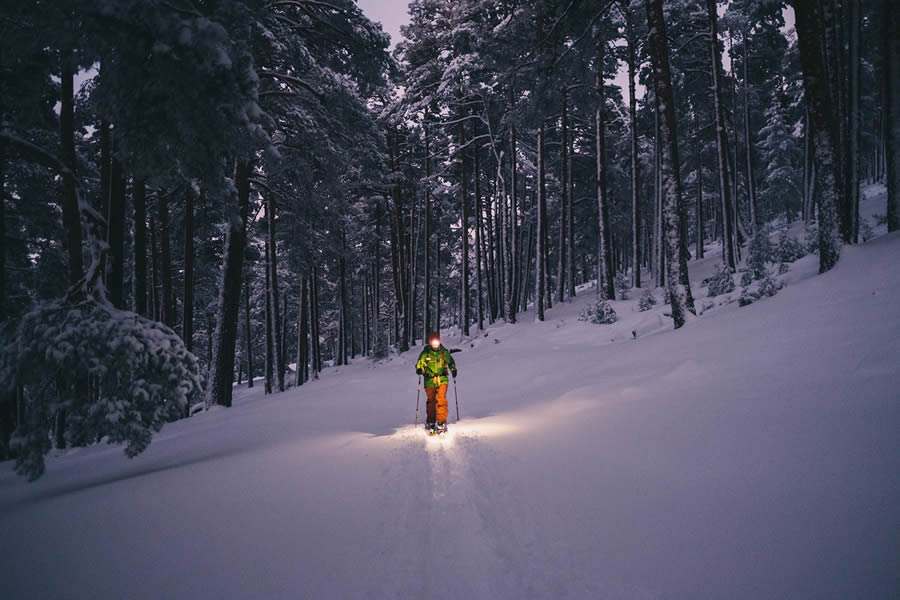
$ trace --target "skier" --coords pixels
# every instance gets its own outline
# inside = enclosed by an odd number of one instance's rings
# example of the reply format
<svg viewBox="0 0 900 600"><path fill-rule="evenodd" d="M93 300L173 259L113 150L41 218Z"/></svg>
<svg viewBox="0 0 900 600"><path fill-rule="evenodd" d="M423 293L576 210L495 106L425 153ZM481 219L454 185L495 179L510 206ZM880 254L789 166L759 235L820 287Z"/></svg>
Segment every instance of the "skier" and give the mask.
<svg viewBox="0 0 900 600"><path fill-rule="evenodd" d="M431 433L444 433L447 428L446 424L448 411L448 406L446 394L448 385L447 368L456 379L458 370L450 352L445 347L441 345L439 332L431 332L428 337L428 341L419 356L416 365L416 373L424 376L427 399L426 408L426 429Z"/></svg>

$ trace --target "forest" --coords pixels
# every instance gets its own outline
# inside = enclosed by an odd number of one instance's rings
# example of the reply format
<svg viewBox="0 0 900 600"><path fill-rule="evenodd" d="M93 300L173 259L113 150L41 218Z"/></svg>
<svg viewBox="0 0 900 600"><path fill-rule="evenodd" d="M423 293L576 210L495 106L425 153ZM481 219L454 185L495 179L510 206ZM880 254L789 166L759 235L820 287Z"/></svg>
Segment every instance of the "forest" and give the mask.
<svg viewBox="0 0 900 600"><path fill-rule="evenodd" d="M362 358L380 361L419 346L430 331L454 331L462 341L496 323L535 318L583 293L614 300L619 289L663 288L674 330L697 317L687 263L714 249L727 273L738 273L771 222L802 223L822 274L839 264L842 248L866 241L877 224L900 230L900 13L894 0L558 0L412 0L402 39L391 49L390 37L351 0L4 0L0 16L0 460L14 460L17 473L36 480L52 449L88 446L102 440L123 444L129 457L144 451L163 425L218 406L230 407L237 386L263 386L267 395L308 384L326 370ZM860 185L884 182L888 207L879 224L860 217Z"/></svg>

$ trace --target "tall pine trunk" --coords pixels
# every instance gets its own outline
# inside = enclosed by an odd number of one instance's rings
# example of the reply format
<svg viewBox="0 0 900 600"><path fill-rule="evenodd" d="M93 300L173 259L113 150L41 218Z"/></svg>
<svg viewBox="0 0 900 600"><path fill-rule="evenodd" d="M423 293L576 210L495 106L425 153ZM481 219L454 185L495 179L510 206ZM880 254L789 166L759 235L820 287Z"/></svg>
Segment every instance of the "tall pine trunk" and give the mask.
<svg viewBox="0 0 900 600"><path fill-rule="evenodd" d="M100 199L100 211L106 220L102 228L104 232L104 239L109 245L110 241L110 172L111 168L110 159L112 148L110 131L111 127L108 121L101 119L99 129L99 149L100 153L99 168L100 179L99 183ZM107 261L110 254L106 254L102 257L101 268L104 282L107 286L108 296L112 302L107 277Z"/></svg>
<svg viewBox="0 0 900 600"><path fill-rule="evenodd" d="M216 320L216 327L213 345L210 385L208 391L208 404L217 404L228 407L232 404L232 388L240 295L242 277L243 257L246 245L246 235L249 201L249 184L250 166L248 161L237 161L234 180L237 191L237 206L229 211L224 252L224 260Z"/></svg>
<svg viewBox="0 0 900 600"><path fill-rule="evenodd" d="M194 233L193 229L194 191L188 182L185 193L184 236L184 288L183 305L182 336L188 352L193 350L193 295Z"/></svg>
<svg viewBox="0 0 900 600"><path fill-rule="evenodd" d="M321 350L320 317L318 273L318 267L314 265L312 273L311 292L311 298L310 302L311 310L311 325L310 325L312 337L311 346L311 356L314 366L313 370L315 379L318 379L318 373L321 372L323 364L321 356Z"/></svg>
<svg viewBox="0 0 900 600"><path fill-rule="evenodd" d="M575 184L573 174L572 166L574 162L574 141L575 135L574 131L568 137L568 168L567 166L569 188L567 198L568 207L567 214L567 235L566 244L567 264L566 268L568 293L570 298L576 297L575 274L575 250L574 235L575 225L574 216L575 194Z"/></svg>
<svg viewBox="0 0 900 600"><path fill-rule="evenodd" d="M274 358L273 354L275 345L273 341L273 307L271 297L271 276L270 257L271 255L268 236L267 236L264 243L264 264L265 272L264 276L265 326L265 367L264 394L272 394L272 389L275 369L274 368Z"/></svg>
<svg viewBox="0 0 900 600"><path fill-rule="evenodd" d="M883 45L885 90L885 108L884 112L885 122L885 171L888 195L887 208L887 226L889 232L900 230L900 181L900 11L897 11L893 0L884 0L883 5L884 15Z"/></svg>
<svg viewBox="0 0 900 600"><path fill-rule="evenodd" d="M339 353L337 363L339 365L346 365L348 357L347 338L348 340L348 308L347 295L346 272L346 238L342 234L342 249L339 258L339 300L340 304L339 311Z"/></svg>
<svg viewBox="0 0 900 600"><path fill-rule="evenodd" d="M611 249L609 215L609 200L606 182L606 159L605 136L606 103L603 71L605 59L606 41L598 36L596 43L596 58L597 64L595 77L598 99L595 118L596 132L596 176L598 211L598 253L597 262L598 284L597 290L600 298L612 300L615 298L613 267L611 255Z"/></svg>
<svg viewBox="0 0 900 600"><path fill-rule="evenodd" d="M470 313L469 290L469 245L468 212L468 178L466 169L465 150L465 131L462 111L460 111L458 127L458 135L460 147L459 158L460 193L461 211L461 236L462 240L461 257L461 333L464 337L469 335Z"/></svg>
<svg viewBox="0 0 900 600"><path fill-rule="evenodd" d="M160 269L162 288L161 309L161 321L170 327L174 327L176 319L175 315L172 279L172 271L169 232L168 197L168 191L160 189L157 194L160 243Z"/></svg>
<svg viewBox="0 0 900 600"><path fill-rule="evenodd" d="M849 0L851 9L849 25L849 96L848 117L849 121L848 142L848 154L845 158L848 162L847 169L848 173L847 192L849 196L847 203L849 214L849 224L848 241L853 244L858 243L859 231L859 205L860 159L859 153L860 139L860 56L861 0Z"/></svg>
<svg viewBox="0 0 900 600"><path fill-rule="evenodd" d="M561 303L565 298L566 286L567 250L568 202L568 113L567 107L568 103L568 90L564 85L562 92L561 137L561 182L560 219L559 232L560 230L557 276L557 301Z"/></svg>
<svg viewBox="0 0 900 600"><path fill-rule="evenodd" d="M475 243L476 255L475 255L477 287L477 311L478 327L479 331L484 331L484 308L482 262L482 229L481 224L482 204L480 182L480 171L479 148L477 144L473 147L473 179L475 199Z"/></svg>
<svg viewBox="0 0 900 600"><path fill-rule="evenodd" d="M67 170L63 178L63 191L62 206L63 220L66 234L65 243L69 265L69 282L73 285L83 277L82 235L75 176L76 164L74 134L74 107L73 58L71 50L65 50L61 57L61 76L60 89L61 105L59 121L60 125L60 142L62 163Z"/></svg>
<svg viewBox="0 0 900 600"><path fill-rule="evenodd" d="M632 287L641 288L641 259L640 224L641 218L639 197L638 136L637 129L636 68L636 43L631 8L626 6L625 11L627 47L627 58L629 97L630 158L631 197L632 213Z"/></svg>
<svg viewBox="0 0 900 600"><path fill-rule="evenodd" d="M724 104L722 98L722 71L717 26L717 0L706 0L710 32L710 51L716 133L716 144L719 180L719 191L722 209L723 239L723 262L734 272L737 268L737 253L734 227L736 218L733 212L731 177L729 173L730 163Z"/></svg>
<svg viewBox="0 0 900 600"><path fill-rule="evenodd" d="M516 244L514 231L515 211L514 207L516 202L518 182L517 149L516 128L513 124L510 128L510 157L511 179L508 196L509 200L510 210L508 214L504 194L499 190L498 200L500 208L501 244L502 260L501 269L504 274L503 281L503 298L505 306L505 316L508 323L516 323L516 304L514 300L516 283L516 271L514 262L516 258Z"/></svg>
<svg viewBox="0 0 900 600"><path fill-rule="evenodd" d="M151 314L153 319L158 321L161 320L161 313L159 297L159 278L158 274L159 266L159 262L156 237L157 237L156 221L152 213L149 220L150 246L151 287L149 298L151 305Z"/></svg>
<svg viewBox="0 0 900 600"><path fill-rule="evenodd" d="M245 332L246 348L248 371L248 382L247 387L252 388L254 384L253 378L254 376L253 350L251 322L250 305L250 289L249 278L245 278L244 285L245 311Z"/></svg>
<svg viewBox="0 0 900 600"><path fill-rule="evenodd" d="M697 136L698 140L697 157L696 182L697 187L695 224L696 234L696 249L695 253L697 259L704 258L704 241L705 235L703 209L704 211L702 180L702 163L701 146L699 143L700 135L698 130Z"/></svg>
<svg viewBox="0 0 900 600"><path fill-rule="evenodd" d="M124 249L126 186L120 162L113 156L110 162L109 177L109 197L107 239L109 246L109 271L107 285L110 302L118 308L124 309Z"/></svg>
<svg viewBox="0 0 900 600"><path fill-rule="evenodd" d="M538 130L537 146L538 178L538 199L536 229L536 262L535 275L536 279L535 294L536 318L540 321L544 320L545 279L544 242L545 238L544 231L545 224L543 208L546 200L545 193L544 146L544 126L542 122Z"/></svg>
<svg viewBox="0 0 900 600"><path fill-rule="evenodd" d="M745 152L746 164L747 196L751 222L751 234L755 232L758 226L757 219L756 192L752 157L753 146L751 138L750 118L749 65L749 54L747 37L744 33L742 37L743 51L743 75L744 97L744 109L743 113L744 121Z"/></svg>
<svg viewBox="0 0 900 600"><path fill-rule="evenodd" d="M425 156L425 185L424 245L424 316L423 339L427 341L428 334L432 331L432 291L431 248L432 244L431 237L431 183L430 178L431 174L430 167L431 160L430 153L430 129L428 119L428 113L426 110L424 128Z"/></svg>
<svg viewBox="0 0 900 600"><path fill-rule="evenodd" d="M146 227L146 185L143 179L135 178L133 182L134 226L134 300L135 312L144 316L148 316L147 305L147 270Z"/></svg>
<svg viewBox="0 0 900 600"><path fill-rule="evenodd" d="M0 323L4 322L8 317L7 304L6 260L6 234L5 211L5 154L0 147ZM2 114L2 106L0 106L0 114Z"/></svg>
<svg viewBox="0 0 900 600"><path fill-rule="evenodd" d="M307 280L304 276L300 283L300 300L298 314L298 331L296 368L294 385L299 386L306 382L308 375L308 314L308 287Z"/></svg>
<svg viewBox="0 0 900 600"><path fill-rule="evenodd" d="M280 313L280 304L277 271L277 250L275 216L275 206L272 192L266 194L266 214L268 226L267 233L268 238L269 258L268 264L270 281L270 296L273 333L273 363L275 371L275 379L279 392L283 392L285 388L282 346L283 342Z"/></svg>
<svg viewBox="0 0 900 600"><path fill-rule="evenodd" d="M840 239L838 207L842 205L838 182L835 145L837 127L829 98L828 80L821 42L824 37L823 18L816 0L795 0L794 5L801 64L803 69L805 95L813 125L813 143L818 192L819 272L829 271L837 262L840 255Z"/></svg>
<svg viewBox="0 0 900 600"><path fill-rule="evenodd" d="M656 109L660 117L661 149L660 161L663 196L663 209L666 267L666 280L674 325L677 330L684 324L687 311L693 309L693 302L687 275L687 267L682 250L683 238L683 212L679 157L677 146L677 131L669 61L669 53L661 0L648 0L647 6L649 34L649 48L654 77Z"/></svg>

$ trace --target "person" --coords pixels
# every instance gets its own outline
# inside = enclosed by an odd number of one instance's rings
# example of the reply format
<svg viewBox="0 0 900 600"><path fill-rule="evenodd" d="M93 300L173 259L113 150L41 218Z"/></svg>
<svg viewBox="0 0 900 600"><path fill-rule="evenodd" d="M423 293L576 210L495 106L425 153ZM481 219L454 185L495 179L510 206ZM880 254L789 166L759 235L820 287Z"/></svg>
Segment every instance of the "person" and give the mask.
<svg viewBox="0 0 900 600"><path fill-rule="evenodd" d="M431 332L428 337L428 341L419 356L416 365L416 374L424 376L425 387L427 399L426 406L426 429L431 433L441 433L446 431L446 425L448 410L448 406L446 394L448 385L448 367L455 380L458 372L455 362L449 350L442 346L439 333Z"/></svg>

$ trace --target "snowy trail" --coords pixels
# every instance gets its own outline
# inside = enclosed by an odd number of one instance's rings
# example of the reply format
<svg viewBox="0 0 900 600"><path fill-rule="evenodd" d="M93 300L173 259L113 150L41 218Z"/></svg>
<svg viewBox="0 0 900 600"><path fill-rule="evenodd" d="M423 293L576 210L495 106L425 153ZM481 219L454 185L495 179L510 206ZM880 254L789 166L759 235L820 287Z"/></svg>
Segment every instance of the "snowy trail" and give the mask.
<svg viewBox="0 0 900 600"><path fill-rule="evenodd" d="M900 234L846 250L836 270L816 278L814 256L792 266L792 283L775 297L744 308L723 305L674 335L653 326L662 312L631 313L634 301L615 303L622 321L605 329L575 319L592 292L549 312L547 322L497 327L466 342L458 356L461 423L452 423L447 440L430 439L412 425L416 388L409 354L374 367L365 362L326 371L318 382L266 398L259 387L239 390L235 406L167 426L144 454L129 462L116 447L96 446L51 459L44 479L27 485L6 468L0 471L0 533L0 562L10 597L59 599L420 598L599 598L627 600L658 598L889 598L900 586L900 401L900 310ZM637 340L630 339L634 326L644 326Z"/></svg>

